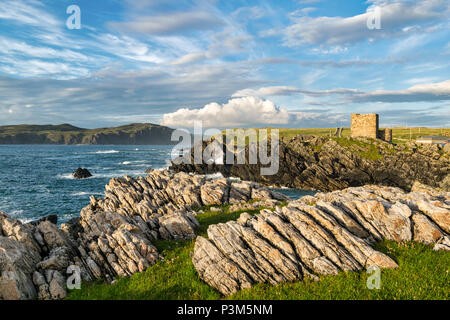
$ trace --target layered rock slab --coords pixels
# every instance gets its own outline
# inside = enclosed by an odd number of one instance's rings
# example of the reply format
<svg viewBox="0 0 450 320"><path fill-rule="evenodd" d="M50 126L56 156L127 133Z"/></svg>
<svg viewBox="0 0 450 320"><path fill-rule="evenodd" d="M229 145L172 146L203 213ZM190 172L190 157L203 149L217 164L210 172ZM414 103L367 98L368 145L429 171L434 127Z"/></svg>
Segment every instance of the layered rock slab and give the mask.
<svg viewBox="0 0 450 320"><path fill-rule="evenodd" d="M66 295L67 267L79 267L81 280L104 279L111 282L116 276L129 276L138 272L142 272L163 258L151 242L157 239L195 239L195 231L199 224L196 218L198 208L207 205L223 205L232 202L234 206L242 206L251 199L274 207L282 196L255 183L228 179L209 179L203 176L181 173L175 174L166 170L151 171L147 177L127 177L111 179L105 189L105 197L101 199L91 197L90 204L81 210L80 217L63 224L58 228L53 217L25 224L0 212L0 299L63 299Z"/></svg>
<svg viewBox="0 0 450 320"><path fill-rule="evenodd" d="M380 240L387 239L400 242L405 241L417 241L433 245L435 250L450 250L450 238L448 233L450 210L450 193L441 193L433 195L428 193L406 193L399 188L372 186L364 186L327 193L319 193L314 196L306 196L274 211L264 210L254 216L245 213L236 221L210 226L207 233L208 239L199 236L196 241L192 261L201 278L224 295L228 295L257 283L266 282L273 284L300 280L306 276L316 279L319 275L336 274L340 271L355 271L374 266L382 268L397 268L397 264L392 258L374 249L373 244Z"/></svg>

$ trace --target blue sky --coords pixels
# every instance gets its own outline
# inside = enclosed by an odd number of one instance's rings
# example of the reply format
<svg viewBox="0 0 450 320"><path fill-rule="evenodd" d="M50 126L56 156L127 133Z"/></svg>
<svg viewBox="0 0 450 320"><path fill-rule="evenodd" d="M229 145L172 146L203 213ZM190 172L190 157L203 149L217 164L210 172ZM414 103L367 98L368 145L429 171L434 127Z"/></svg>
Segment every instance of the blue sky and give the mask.
<svg viewBox="0 0 450 320"><path fill-rule="evenodd" d="M407 0L285 0L281 1L185 0L48 0L0 0L0 125L25 123L44 124L68 123L89 128L137 122L153 122L175 127L191 126L194 120L204 120L204 126L221 128L237 126L322 127L348 126L351 112L367 113L378 112L382 126L419 126L450 127L450 0L411 1ZM81 9L81 30L72 30L66 27L66 8L75 4ZM381 28L369 29L366 22L373 17L375 11L380 13Z"/></svg>

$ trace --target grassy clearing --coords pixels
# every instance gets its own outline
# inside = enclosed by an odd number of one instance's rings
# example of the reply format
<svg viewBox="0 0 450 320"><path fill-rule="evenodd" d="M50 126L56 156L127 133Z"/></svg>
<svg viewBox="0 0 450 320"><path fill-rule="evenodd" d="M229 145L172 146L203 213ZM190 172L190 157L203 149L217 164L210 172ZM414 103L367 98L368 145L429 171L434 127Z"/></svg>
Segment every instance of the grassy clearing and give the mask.
<svg viewBox="0 0 450 320"><path fill-rule="evenodd" d="M319 282L313 282L308 279L300 282L280 284L276 286L265 284L259 284L250 289L239 292L225 299L249 299L255 300L274 299L331 299L335 300L350 299L450 299L450 252L434 252L430 247L416 243L404 243L400 244L386 241L377 245L377 249L393 257L398 263L400 267L394 270L381 270L381 290L369 290L366 286L366 282L369 275L365 272L343 272L336 276L323 276ZM211 300L224 299L218 292L200 280L192 264L190 255L194 247L194 241L157 241L155 245L166 259L149 268L145 273L136 274L131 277L118 279L114 285L109 285L101 282L91 283L84 283L81 290L75 290L71 291L68 299L73 300L192 300ZM223 207L223 212L214 212L208 211L197 217L201 225L199 234L205 236L208 225L237 219L242 211L230 213L226 211L228 207ZM258 210L248 212L254 215Z"/></svg>

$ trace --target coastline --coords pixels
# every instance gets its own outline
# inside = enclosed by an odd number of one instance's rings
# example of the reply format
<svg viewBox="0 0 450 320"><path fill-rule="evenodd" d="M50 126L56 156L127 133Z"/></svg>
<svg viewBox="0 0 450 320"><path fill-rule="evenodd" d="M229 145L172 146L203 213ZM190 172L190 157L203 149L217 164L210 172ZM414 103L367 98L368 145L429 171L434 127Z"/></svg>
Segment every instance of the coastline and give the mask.
<svg viewBox="0 0 450 320"><path fill-rule="evenodd" d="M165 260L153 243L162 239L169 241L188 240L195 241L192 262L201 279L226 296L270 278L272 284L301 280L305 277L315 279L321 275L336 274L339 270L356 271L373 263L381 268L397 268L398 264L388 256L373 249L373 245L383 239L395 241L416 241L434 245L435 250L450 250L449 230L450 194L422 189L408 193L398 188L374 186L367 186L303 197L298 200L292 200L256 183L223 178L211 179L194 174L176 173L165 170L154 170L146 177L133 178L129 177L111 179L105 190L105 199L91 197L91 203L82 210L80 217L58 227L48 219L32 224L23 224L2 213L1 220L0 253L14 250L15 256L6 256L6 269L2 271L0 292L3 299L61 299L66 297L67 267L75 266L79 267L81 280L89 282L97 278L112 283L116 277L129 277ZM206 210L223 211L220 207L228 204L230 212L238 212L237 221L208 225L207 238L196 235L200 225L198 221ZM317 237L322 231L334 236L325 242ZM268 252L263 260L251 261L250 256L257 257L259 252ZM225 246L221 239L226 234L231 247ZM234 265L238 273L229 273L229 265ZM300 223L301 216L315 218ZM257 269L261 263L270 263L264 269ZM296 241L304 237L309 240L303 244ZM233 258L239 251L246 256ZM309 247L308 243L314 243L314 248ZM311 255L316 249L318 256Z"/></svg>

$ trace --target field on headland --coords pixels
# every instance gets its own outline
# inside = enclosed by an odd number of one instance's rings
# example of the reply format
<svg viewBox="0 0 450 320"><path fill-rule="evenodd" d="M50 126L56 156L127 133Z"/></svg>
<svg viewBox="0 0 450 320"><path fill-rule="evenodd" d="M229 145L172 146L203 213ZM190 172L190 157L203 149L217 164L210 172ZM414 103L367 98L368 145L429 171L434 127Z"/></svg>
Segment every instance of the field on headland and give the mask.
<svg viewBox="0 0 450 320"><path fill-rule="evenodd" d="M370 275L364 271L358 272L342 272L336 276L323 276L319 282L309 280L280 284L275 286L268 284L259 284L250 289L244 290L226 298L222 297L217 291L209 286L200 279L192 263L190 254L193 250L195 241L191 240L180 240L178 241L156 241L155 245L166 260L159 262L142 273L136 274L128 278L120 278L113 286L106 283L98 282L91 284L84 283L81 290L74 290L70 292L68 300L211 300L226 299L249 300L311 300L382 299L391 300L395 299L416 300L433 299L446 300L450 298L448 290L450 256L448 252L434 252L431 247L416 243L398 243L387 241L378 244L376 249L392 257L399 265L398 269L381 271L381 288L371 290L366 287L367 279ZM227 212L229 206L224 206L221 212L213 212L208 210L203 214L196 216L200 223L199 235L206 236L206 232L209 225L237 219L243 211ZM246 211L255 215L260 210Z"/></svg>
<svg viewBox="0 0 450 320"><path fill-rule="evenodd" d="M405 143L409 141L413 141L419 137L426 136L437 135L450 136L450 128L436 128L416 127L412 128L404 127L392 127L393 140L392 142L396 144ZM293 137L297 135L331 136L335 136L336 128L273 128L270 127L261 129L268 129L268 133L270 136L270 129L278 129L280 137ZM351 133L351 128L343 128L342 132L341 137L344 138L350 137Z"/></svg>
<svg viewBox="0 0 450 320"><path fill-rule="evenodd" d="M450 136L450 128L433 128L417 127L415 128L397 127L392 128L393 132L393 143L404 143L422 136L439 135ZM280 137L292 137L299 134L302 135L308 135L327 136L334 135L336 131L336 128L317 128L295 129L288 129L280 128ZM344 128L342 133L342 137L350 137L351 132L350 128Z"/></svg>

